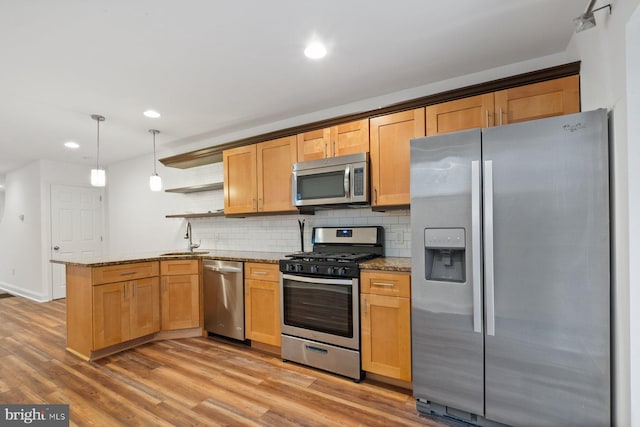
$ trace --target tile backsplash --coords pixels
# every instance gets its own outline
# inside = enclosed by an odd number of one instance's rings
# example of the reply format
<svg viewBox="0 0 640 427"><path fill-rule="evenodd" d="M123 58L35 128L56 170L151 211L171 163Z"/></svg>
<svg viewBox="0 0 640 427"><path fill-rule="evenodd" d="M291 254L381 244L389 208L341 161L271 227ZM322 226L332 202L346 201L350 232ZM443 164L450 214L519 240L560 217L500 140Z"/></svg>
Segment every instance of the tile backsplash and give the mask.
<svg viewBox="0 0 640 427"><path fill-rule="evenodd" d="M311 250L311 231L314 226L345 226L382 225L385 230L385 256L410 257L410 218L408 210L385 212L374 212L369 208L353 208L349 209L321 210L312 215L280 215L237 218L216 217L191 219L194 241L202 240L201 248L221 250L239 250L279 252L295 252L301 250L298 219L305 221L304 246L305 251Z"/></svg>
<svg viewBox="0 0 640 427"><path fill-rule="evenodd" d="M382 225L385 229L385 256L410 257L410 210L394 210L386 212L375 212L368 208L341 208L317 210L315 215L299 215L293 214L258 216L250 216L243 218L211 217L190 219L194 241L201 241L201 248L221 250L240 250L278 252L295 252L301 250L298 220L305 220L304 250L311 250L311 231L314 226L347 226ZM176 195L176 202L181 212L187 213L215 211L224 207L223 190L218 190L184 195ZM182 174L183 181L176 186L192 185L210 182L222 181L222 163L202 167L192 168L189 174Z"/></svg>

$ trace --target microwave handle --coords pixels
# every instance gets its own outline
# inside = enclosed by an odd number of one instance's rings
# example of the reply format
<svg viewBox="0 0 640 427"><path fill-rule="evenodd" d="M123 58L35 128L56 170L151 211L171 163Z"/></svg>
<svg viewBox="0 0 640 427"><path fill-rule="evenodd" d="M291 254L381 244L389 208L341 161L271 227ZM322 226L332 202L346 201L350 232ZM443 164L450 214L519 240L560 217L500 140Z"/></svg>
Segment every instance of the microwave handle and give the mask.
<svg viewBox="0 0 640 427"><path fill-rule="evenodd" d="M350 197L350 165L347 165L345 168L344 183L344 187L345 197L348 198Z"/></svg>

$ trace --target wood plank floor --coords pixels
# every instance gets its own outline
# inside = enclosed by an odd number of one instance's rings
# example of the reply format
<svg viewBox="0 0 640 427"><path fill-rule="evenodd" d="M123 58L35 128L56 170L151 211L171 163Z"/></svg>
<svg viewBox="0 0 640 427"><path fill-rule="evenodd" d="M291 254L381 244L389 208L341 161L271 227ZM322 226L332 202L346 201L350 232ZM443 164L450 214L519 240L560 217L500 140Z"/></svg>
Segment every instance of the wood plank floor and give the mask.
<svg viewBox="0 0 640 427"><path fill-rule="evenodd" d="M119 426L221 425L274 426L411 426L421 425L438 427L455 425L416 414L414 401L408 391L365 380L358 385L350 380L291 363L284 363L277 357L251 350L245 346L207 338L193 338L152 343L93 362L86 362L65 351L65 301L61 300L40 304L19 297L0 299L0 403L33 404L69 403L71 425Z"/></svg>

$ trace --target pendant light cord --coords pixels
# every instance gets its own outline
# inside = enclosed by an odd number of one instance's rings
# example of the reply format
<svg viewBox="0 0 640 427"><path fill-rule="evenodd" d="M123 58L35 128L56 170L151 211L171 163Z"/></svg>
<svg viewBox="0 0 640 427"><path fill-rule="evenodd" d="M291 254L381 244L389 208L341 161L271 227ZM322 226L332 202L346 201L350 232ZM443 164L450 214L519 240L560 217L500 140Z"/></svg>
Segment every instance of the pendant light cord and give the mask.
<svg viewBox="0 0 640 427"><path fill-rule="evenodd" d="M97 117L96 119L97 125L97 154L96 165L96 169L100 169L99 166L99 125L100 121Z"/></svg>
<svg viewBox="0 0 640 427"><path fill-rule="evenodd" d="M153 145L154 163L154 174L157 175L156 166L156 143L155 139L156 135L156 132L153 132Z"/></svg>
<svg viewBox="0 0 640 427"><path fill-rule="evenodd" d="M149 132L153 134L153 155L154 175L157 175L156 166L156 134L159 133L160 133L160 131L155 129L150 129Z"/></svg>
<svg viewBox="0 0 640 427"><path fill-rule="evenodd" d="M105 120L105 117L97 114L94 114L90 117L95 120L96 120L97 124L97 148L96 165L96 169L100 169L99 164L99 150L100 152L99 146L100 137L99 139L99 133L100 125L99 127L100 122Z"/></svg>

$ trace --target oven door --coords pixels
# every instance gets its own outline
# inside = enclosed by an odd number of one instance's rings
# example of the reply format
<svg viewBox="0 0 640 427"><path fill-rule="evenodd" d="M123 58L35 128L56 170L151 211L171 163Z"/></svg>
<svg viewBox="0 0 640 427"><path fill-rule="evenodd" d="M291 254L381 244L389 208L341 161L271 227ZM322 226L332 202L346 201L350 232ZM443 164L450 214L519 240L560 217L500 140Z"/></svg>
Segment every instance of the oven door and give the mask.
<svg viewBox="0 0 640 427"><path fill-rule="evenodd" d="M360 349L359 320L359 294L358 279L343 279L323 278L286 274L281 274L281 330L283 334L317 341L356 350Z"/></svg>

